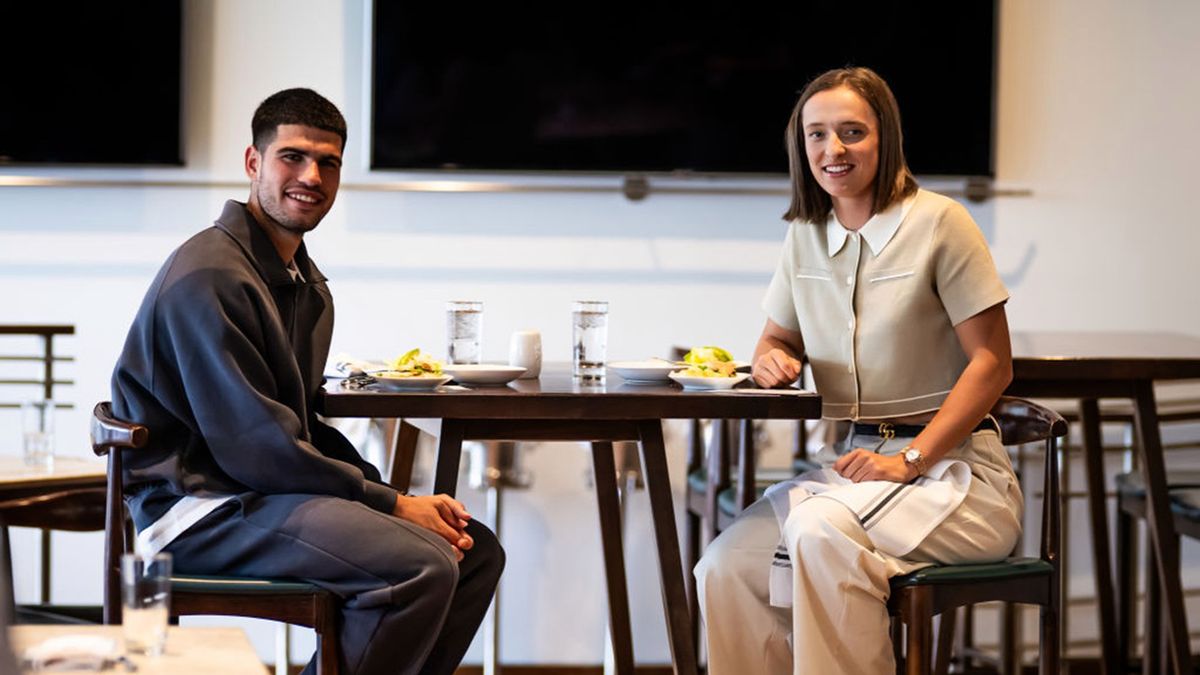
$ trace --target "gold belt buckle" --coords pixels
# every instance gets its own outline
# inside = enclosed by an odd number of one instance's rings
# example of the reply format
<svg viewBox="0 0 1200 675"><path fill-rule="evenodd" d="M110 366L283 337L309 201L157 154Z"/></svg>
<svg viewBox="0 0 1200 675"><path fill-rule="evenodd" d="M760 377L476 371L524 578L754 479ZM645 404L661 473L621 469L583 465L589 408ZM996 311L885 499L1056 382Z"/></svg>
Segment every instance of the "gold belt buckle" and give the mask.
<svg viewBox="0 0 1200 675"><path fill-rule="evenodd" d="M896 433L893 427L893 424L888 422L883 422L879 424L878 431L878 436L886 440L891 440L895 438Z"/></svg>

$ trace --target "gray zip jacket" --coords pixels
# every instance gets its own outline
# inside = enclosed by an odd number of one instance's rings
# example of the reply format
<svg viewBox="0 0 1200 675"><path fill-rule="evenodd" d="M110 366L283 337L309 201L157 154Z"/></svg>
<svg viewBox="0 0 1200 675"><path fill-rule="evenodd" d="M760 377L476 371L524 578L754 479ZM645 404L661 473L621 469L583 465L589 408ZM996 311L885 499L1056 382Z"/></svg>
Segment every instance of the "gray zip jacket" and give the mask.
<svg viewBox="0 0 1200 675"><path fill-rule="evenodd" d="M346 438L316 418L312 404L321 386L333 327L333 302L324 278L301 245L294 259L303 279L295 282L265 232L242 203L229 201L214 226L193 236L169 257L150 287L133 322L112 379L113 410L117 417L149 426L151 439L145 450L125 451L123 479L137 530L155 521L183 495L214 496L247 492L321 494L361 502L381 512L392 512L398 492L381 482L378 470L363 460Z"/></svg>

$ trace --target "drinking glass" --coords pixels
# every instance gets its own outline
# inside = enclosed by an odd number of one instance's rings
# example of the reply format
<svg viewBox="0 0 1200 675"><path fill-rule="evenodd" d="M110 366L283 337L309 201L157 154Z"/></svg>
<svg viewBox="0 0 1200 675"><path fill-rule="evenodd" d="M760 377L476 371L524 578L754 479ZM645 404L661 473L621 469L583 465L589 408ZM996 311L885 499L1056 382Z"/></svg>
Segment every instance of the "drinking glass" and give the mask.
<svg viewBox="0 0 1200 675"><path fill-rule="evenodd" d="M447 305L447 361L452 364L477 364L481 362L482 322L483 303L479 301L449 301Z"/></svg>
<svg viewBox="0 0 1200 675"><path fill-rule="evenodd" d="M47 470L53 470L55 447L54 439L55 425L55 401L46 399L26 401L22 405L22 423L24 463L29 466L34 466Z"/></svg>
<svg viewBox="0 0 1200 675"><path fill-rule="evenodd" d="M604 301L576 301L573 308L573 371L576 378L593 381L604 380L607 343L608 317L608 303Z"/></svg>
<svg viewBox="0 0 1200 675"><path fill-rule="evenodd" d="M172 562L170 554L161 553L148 557L137 553L127 553L121 557L121 581L123 609L123 632L127 652L148 654L153 657L162 654L165 647L169 611L170 581Z"/></svg>

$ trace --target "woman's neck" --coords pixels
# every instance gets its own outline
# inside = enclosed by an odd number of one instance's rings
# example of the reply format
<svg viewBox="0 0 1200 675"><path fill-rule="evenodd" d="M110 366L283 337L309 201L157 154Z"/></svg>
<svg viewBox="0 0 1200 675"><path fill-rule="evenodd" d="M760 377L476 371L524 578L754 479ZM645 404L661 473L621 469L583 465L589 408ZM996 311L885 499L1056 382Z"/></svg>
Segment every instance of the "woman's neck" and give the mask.
<svg viewBox="0 0 1200 675"><path fill-rule="evenodd" d="M856 231L863 227L873 214L873 198L868 197L864 198L833 198L833 210L840 224L847 230Z"/></svg>

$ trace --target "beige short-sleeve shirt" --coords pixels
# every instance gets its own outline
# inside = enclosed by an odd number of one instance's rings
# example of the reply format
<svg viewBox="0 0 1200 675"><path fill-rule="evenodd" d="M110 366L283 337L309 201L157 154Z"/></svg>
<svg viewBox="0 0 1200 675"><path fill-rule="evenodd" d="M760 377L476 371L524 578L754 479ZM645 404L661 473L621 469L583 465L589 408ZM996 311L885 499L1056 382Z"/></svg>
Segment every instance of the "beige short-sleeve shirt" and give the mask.
<svg viewBox="0 0 1200 675"><path fill-rule="evenodd" d="M834 419L884 419L938 410L968 362L953 328L968 318L1008 299L981 231L961 203L921 189L915 195L872 217L858 232L847 231L832 214L826 223L792 222L778 265L762 304L770 319L781 327L801 333L817 389L823 400L823 417Z"/></svg>

